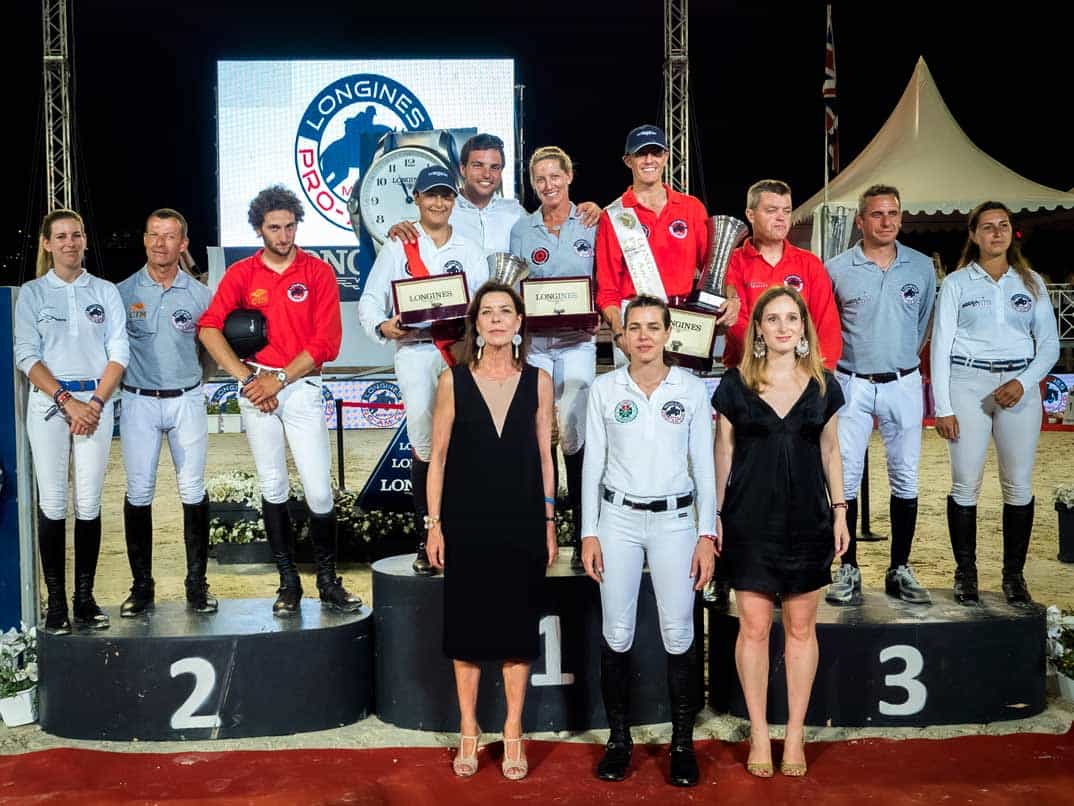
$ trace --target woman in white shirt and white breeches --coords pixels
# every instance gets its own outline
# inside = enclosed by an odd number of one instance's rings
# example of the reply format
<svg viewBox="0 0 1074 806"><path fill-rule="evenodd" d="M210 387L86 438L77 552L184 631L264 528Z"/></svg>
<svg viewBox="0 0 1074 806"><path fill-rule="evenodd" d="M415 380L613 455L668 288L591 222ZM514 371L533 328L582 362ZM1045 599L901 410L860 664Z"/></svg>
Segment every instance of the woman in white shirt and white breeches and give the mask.
<svg viewBox="0 0 1074 806"><path fill-rule="evenodd" d="M1039 384L1058 359L1059 349L1055 315L1042 279L1030 268L1014 238L1010 212L1002 203L990 201L978 205L969 215L968 236L957 270L944 279L939 294L931 343L931 362L937 433L949 441L953 485L947 503L948 526L956 562L954 596L959 603L972 606L979 602L976 563L976 512L989 438L995 440L1003 500L1003 590L1009 604L1028 605L1032 601L1023 574L1034 515L1032 476L1042 416Z"/></svg>

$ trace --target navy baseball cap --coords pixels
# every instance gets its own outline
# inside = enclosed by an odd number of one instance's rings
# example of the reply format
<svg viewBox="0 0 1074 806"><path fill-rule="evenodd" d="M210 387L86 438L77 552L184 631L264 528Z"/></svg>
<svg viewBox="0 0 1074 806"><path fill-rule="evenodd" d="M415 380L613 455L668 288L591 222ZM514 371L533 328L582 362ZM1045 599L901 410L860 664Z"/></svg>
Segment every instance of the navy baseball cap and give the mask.
<svg viewBox="0 0 1074 806"><path fill-rule="evenodd" d="M428 166L420 171L416 180L413 191L424 193L436 187L442 187L448 189L457 195L457 188L453 177L448 171L443 168L436 166Z"/></svg>
<svg viewBox="0 0 1074 806"><path fill-rule="evenodd" d="M624 153L631 155L648 146L656 146L664 150L668 150L667 138L664 130L653 125L642 125L632 130L628 135Z"/></svg>

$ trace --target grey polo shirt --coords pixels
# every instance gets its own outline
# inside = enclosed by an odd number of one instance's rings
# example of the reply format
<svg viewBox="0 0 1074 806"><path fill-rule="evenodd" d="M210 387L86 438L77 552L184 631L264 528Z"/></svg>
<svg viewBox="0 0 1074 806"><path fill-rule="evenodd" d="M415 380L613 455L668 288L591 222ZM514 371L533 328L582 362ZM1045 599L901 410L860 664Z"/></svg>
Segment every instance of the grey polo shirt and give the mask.
<svg viewBox="0 0 1074 806"><path fill-rule="evenodd" d="M859 243L828 261L826 268L831 278L841 322L843 349L839 366L857 373L882 373L919 366L919 353L927 336L929 322L936 295L936 280L933 262L925 255L896 241L896 258L888 269L882 270L865 256Z"/></svg>
<svg viewBox="0 0 1074 806"><path fill-rule="evenodd" d="M510 252L527 260L531 268L530 277L539 278L582 276L593 278L594 270L594 250L597 228L584 226L572 202L569 216L564 223L558 238L549 232L545 226L541 209L521 217L514 225L510 234Z"/></svg>
<svg viewBox="0 0 1074 806"><path fill-rule="evenodd" d="M209 305L212 295L208 288L183 271L179 271L171 287L167 289L153 280L144 267L118 284L126 315L126 328L130 344L130 361L123 379L125 385L148 389L174 389L191 387L201 381L202 373L196 350L196 323Z"/></svg>

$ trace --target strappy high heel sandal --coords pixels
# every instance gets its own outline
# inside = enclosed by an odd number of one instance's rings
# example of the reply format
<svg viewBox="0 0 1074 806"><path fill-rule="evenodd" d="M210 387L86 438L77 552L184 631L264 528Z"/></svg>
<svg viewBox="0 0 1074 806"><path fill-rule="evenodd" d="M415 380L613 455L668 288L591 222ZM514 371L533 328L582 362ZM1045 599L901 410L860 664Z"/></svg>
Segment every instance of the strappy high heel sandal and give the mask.
<svg viewBox="0 0 1074 806"><path fill-rule="evenodd" d="M754 776L764 778L771 778L774 774L774 766L772 761L759 762L757 761L751 762L747 760L746 767L748 773ZM753 745L751 737L750 742L750 748L752 749Z"/></svg>
<svg viewBox="0 0 1074 806"><path fill-rule="evenodd" d="M805 753L805 742L803 737L802 745L803 755L803 761L799 762L795 762L781 761L780 768L781 774L788 777L804 777L807 772L807 763L804 759ZM786 749L786 740L784 743L784 752Z"/></svg>
<svg viewBox="0 0 1074 806"><path fill-rule="evenodd" d="M509 738L505 736L503 740L504 746L504 754L502 764L502 772L505 778L512 780L520 780L526 777L528 773L528 762L524 750L523 737ZM517 759L512 759L510 749L512 745L518 746Z"/></svg>
<svg viewBox="0 0 1074 806"><path fill-rule="evenodd" d="M478 770L477 754L481 737L480 728L477 735L467 735L460 733L460 742L458 751L452 763L453 770L456 776L463 777L473 776ZM473 752L468 755L464 753L467 741L473 741Z"/></svg>

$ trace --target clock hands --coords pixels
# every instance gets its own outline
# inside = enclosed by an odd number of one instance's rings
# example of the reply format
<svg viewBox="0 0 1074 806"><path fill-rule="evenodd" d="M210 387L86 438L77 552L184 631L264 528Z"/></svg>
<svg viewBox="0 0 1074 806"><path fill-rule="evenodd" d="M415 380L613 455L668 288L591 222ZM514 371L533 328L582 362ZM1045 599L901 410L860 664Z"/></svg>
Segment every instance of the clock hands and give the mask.
<svg viewBox="0 0 1074 806"><path fill-rule="evenodd" d="M405 182L400 178L399 184L404 193L405 199L407 204L413 204L414 200L407 189Z"/></svg>

